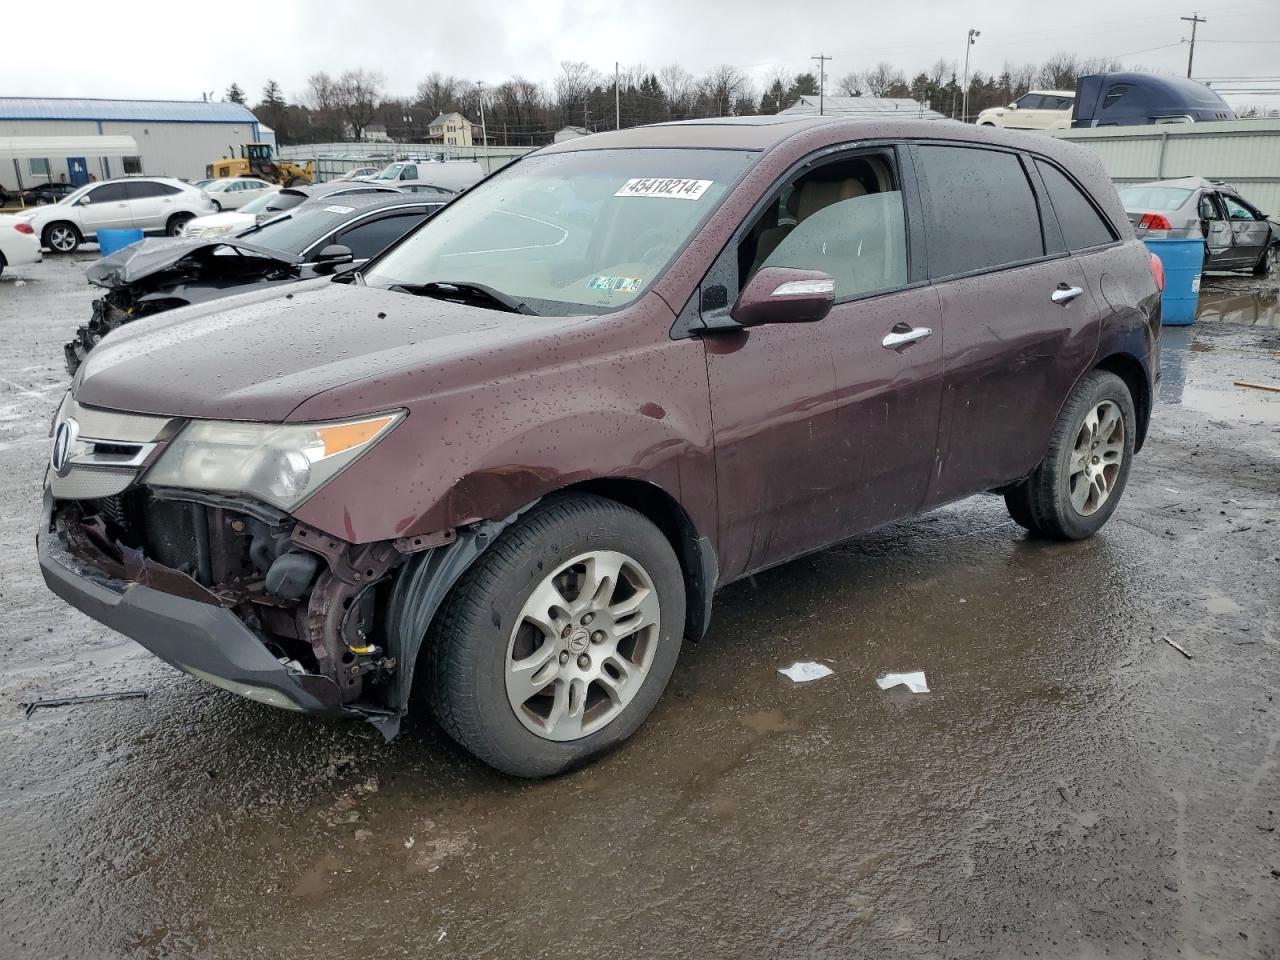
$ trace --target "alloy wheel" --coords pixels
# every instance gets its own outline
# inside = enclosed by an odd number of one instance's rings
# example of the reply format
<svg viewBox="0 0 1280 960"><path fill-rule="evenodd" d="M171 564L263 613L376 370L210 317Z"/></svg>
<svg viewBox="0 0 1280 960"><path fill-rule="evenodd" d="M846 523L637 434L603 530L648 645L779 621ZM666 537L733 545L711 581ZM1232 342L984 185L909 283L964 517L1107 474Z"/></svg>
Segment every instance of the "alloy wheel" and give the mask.
<svg viewBox="0 0 1280 960"><path fill-rule="evenodd" d="M57 226L51 229L49 236L50 246L55 250L62 253L70 252L76 247L77 243L74 232L71 227Z"/></svg>
<svg viewBox="0 0 1280 960"><path fill-rule="evenodd" d="M539 583L521 609L506 649L505 680L509 703L523 726L540 737L555 741L570 741L590 735L611 723L639 692L652 665L660 633L660 603L652 578L637 561L620 552L602 550L582 554L562 565Z"/></svg>
<svg viewBox="0 0 1280 960"><path fill-rule="evenodd" d="M1120 474L1125 449L1124 422L1119 406L1111 400L1104 400L1090 410L1081 424L1071 455L1069 474L1070 500L1076 511L1082 516L1090 516L1103 506L1110 496Z"/></svg>

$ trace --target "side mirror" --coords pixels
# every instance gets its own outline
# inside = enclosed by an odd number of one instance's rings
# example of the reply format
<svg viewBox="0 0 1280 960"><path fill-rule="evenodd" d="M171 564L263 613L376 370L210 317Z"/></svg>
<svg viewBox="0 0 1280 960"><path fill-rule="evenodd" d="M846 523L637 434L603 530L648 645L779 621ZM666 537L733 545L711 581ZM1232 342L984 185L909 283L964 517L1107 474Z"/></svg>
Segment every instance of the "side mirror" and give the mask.
<svg viewBox="0 0 1280 960"><path fill-rule="evenodd" d="M772 323L813 322L823 319L829 312L834 300L834 279L828 274L818 271L781 267L765 267L753 274L730 311L730 316L744 328Z"/></svg>
<svg viewBox="0 0 1280 960"><path fill-rule="evenodd" d="M1017 110L1019 105L1015 102L1011 102L1008 106L1008 109L1013 110Z"/></svg>
<svg viewBox="0 0 1280 960"><path fill-rule="evenodd" d="M88 194L80 198L75 204L79 206L91 204L91 196Z"/></svg>
<svg viewBox="0 0 1280 960"><path fill-rule="evenodd" d="M337 268L353 261L353 255L351 249L343 245L337 244L331 244L324 247L311 259L317 265L317 272L331 272Z"/></svg>

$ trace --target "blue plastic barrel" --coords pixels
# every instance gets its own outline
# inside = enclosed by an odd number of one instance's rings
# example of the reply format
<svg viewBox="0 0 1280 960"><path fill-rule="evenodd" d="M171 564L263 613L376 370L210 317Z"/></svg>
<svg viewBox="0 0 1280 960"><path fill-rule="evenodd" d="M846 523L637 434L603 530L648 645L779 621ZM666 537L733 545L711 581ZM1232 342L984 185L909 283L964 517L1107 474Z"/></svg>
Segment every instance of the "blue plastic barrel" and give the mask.
<svg viewBox="0 0 1280 960"><path fill-rule="evenodd" d="M1162 324L1167 325L1190 325L1195 320L1204 255L1204 241L1198 239L1148 239L1144 241L1149 251L1158 256L1164 268L1165 285L1162 297Z"/></svg>
<svg viewBox="0 0 1280 960"><path fill-rule="evenodd" d="M97 238L102 256L107 256L125 247L142 240L144 236L142 229L130 228L132 229L101 229L97 231Z"/></svg>

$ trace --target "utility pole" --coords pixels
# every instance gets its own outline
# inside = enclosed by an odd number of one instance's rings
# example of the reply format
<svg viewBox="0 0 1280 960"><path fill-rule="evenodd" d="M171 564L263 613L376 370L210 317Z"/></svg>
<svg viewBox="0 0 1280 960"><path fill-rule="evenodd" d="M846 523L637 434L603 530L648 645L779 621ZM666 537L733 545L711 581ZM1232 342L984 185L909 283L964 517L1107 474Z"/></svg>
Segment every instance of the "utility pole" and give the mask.
<svg viewBox="0 0 1280 960"><path fill-rule="evenodd" d="M965 60L963 85L961 114L960 118L961 122L966 122L967 116L967 107L969 91L969 72L970 50L981 32L971 27L968 31Z"/></svg>
<svg viewBox="0 0 1280 960"><path fill-rule="evenodd" d="M483 98L483 81L477 81L479 107L482 132L482 145L487 149L487 130L485 120Z"/></svg>
<svg viewBox="0 0 1280 960"><path fill-rule="evenodd" d="M809 59L818 61L820 73L819 80L819 116L824 115L825 70L825 62L832 60L834 58L820 54Z"/></svg>
<svg viewBox="0 0 1280 960"><path fill-rule="evenodd" d="M619 82L619 64L615 60L615 129L620 130L620 105Z"/></svg>
<svg viewBox="0 0 1280 960"><path fill-rule="evenodd" d="M1206 23L1207 19L1203 18L1199 18L1197 13L1193 13L1192 17L1179 17L1182 21L1192 22L1189 54L1188 58L1187 75L1188 80L1192 77L1192 68L1194 53L1194 49L1196 38L1196 28L1199 23Z"/></svg>

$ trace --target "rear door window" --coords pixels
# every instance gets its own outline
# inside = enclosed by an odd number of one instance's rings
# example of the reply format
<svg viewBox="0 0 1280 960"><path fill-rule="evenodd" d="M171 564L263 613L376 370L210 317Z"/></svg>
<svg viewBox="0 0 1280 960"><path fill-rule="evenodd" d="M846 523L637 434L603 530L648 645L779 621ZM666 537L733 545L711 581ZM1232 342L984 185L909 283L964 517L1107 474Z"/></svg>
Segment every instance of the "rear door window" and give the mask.
<svg viewBox="0 0 1280 960"><path fill-rule="evenodd" d="M936 279L993 269L1042 257L1045 251L1038 210L1032 188L1016 154L979 148L925 145L917 148L918 178L925 192L924 211L930 277Z"/></svg>
<svg viewBox="0 0 1280 960"><path fill-rule="evenodd" d="M1061 171L1051 164L1037 160L1036 164L1045 185L1067 249L1072 252L1109 243L1117 238L1102 216L1079 188Z"/></svg>

